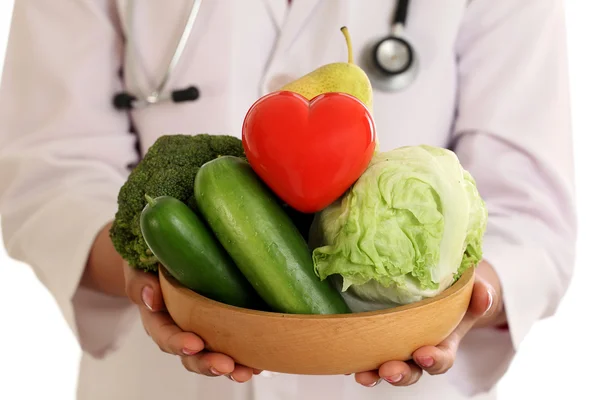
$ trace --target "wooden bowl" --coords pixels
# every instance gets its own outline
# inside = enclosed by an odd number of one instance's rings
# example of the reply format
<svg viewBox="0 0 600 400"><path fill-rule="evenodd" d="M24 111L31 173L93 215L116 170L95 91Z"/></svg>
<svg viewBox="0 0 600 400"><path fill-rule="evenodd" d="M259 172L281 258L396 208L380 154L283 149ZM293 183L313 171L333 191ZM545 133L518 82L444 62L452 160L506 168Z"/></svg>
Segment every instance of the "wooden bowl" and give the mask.
<svg viewBox="0 0 600 400"><path fill-rule="evenodd" d="M377 311L338 315L302 315L257 311L235 307L208 299L182 286L161 268L160 279L165 304L173 319L183 330L197 333L205 342L207 349L228 355L238 363L257 369L283 373L311 375L330 375L350 373L376 369L384 362L392 360L409 360L416 349L426 345L437 345L453 331L466 312L470 301L474 276L474 268L468 269L458 281L438 296L408 305Z"/></svg>

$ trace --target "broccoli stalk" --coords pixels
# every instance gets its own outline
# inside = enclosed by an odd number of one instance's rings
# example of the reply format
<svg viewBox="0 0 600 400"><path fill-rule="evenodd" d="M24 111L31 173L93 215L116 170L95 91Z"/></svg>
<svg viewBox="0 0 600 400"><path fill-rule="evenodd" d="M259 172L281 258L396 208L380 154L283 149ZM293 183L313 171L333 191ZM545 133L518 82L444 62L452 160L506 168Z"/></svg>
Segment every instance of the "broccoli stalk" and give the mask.
<svg viewBox="0 0 600 400"><path fill-rule="evenodd" d="M186 135L162 135L150 148L138 165L134 168L118 194L118 209L109 235L116 250L132 267L153 272L157 272L158 262L146 244L140 229L140 215L147 202L146 195L153 198L164 195L172 196L184 202L199 215L194 196L194 181L197 169L205 163L222 155L230 155L245 158L241 140L233 136L204 134Z"/></svg>

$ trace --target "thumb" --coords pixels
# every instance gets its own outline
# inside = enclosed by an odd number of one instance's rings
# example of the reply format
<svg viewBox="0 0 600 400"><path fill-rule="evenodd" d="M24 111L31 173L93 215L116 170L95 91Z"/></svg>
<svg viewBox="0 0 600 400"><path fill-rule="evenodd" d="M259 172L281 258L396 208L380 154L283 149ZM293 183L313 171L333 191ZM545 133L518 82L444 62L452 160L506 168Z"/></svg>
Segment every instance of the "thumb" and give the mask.
<svg viewBox="0 0 600 400"><path fill-rule="evenodd" d="M164 308L164 304L161 290L159 280L156 274L142 271L133 267L126 263L123 264L126 290L127 295L131 301L139 306L142 306L152 311L159 311Z"/></svg>
<svg viewBox="0 0 600 400"><path fill-rule="evenodd" d="M493 287L483 278L475 274L473 289L469 306L468 313L476 317L482 317L488 315L493 311L493 307L498 303L497 296Z"/></svg>
<svg viewBox="0 0 600 400"><path fill-rule="evenodd" d="M475 275L473 287L469 305L466 313L462 320L453 333L453 339L457 341L456 346L471 328L476 325L478 321L493 314L494 310L497 306L498 302L498 297L493 287L485 279Z"/></svg>

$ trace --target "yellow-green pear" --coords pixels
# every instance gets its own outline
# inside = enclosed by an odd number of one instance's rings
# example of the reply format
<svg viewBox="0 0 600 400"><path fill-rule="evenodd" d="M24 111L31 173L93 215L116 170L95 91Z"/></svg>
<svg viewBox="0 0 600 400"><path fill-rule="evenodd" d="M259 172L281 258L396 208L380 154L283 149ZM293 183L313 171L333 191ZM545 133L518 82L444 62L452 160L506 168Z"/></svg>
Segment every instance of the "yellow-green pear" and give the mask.
<svg viewBox="0 0 600 400"><path fill-rule="evenodd" d="M341 92L349 94L359 99L372 112L372 87L369 79L365 72L353 62L353 53L351 41L347 27L343 26L341 30L345 38L348 50L348 62L337 62L324 65L309 73L283 86L281 90L296 92L300 94L309 100L323 93L330 92Z"/></svg>

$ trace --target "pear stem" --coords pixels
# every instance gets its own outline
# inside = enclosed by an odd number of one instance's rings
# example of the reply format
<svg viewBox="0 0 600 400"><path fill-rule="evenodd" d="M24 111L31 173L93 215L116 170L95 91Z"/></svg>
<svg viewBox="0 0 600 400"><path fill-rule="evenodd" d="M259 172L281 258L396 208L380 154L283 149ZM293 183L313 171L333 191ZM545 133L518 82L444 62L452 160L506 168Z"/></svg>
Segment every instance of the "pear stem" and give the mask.
<svg viewBox="0 0 600 400"><path fill-rule="evenodd" d="M353 52L351 40L348 30L346 26L342 26L341 30L345 38L348 50L348 63L353 63Z"/></svg>

